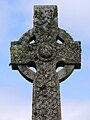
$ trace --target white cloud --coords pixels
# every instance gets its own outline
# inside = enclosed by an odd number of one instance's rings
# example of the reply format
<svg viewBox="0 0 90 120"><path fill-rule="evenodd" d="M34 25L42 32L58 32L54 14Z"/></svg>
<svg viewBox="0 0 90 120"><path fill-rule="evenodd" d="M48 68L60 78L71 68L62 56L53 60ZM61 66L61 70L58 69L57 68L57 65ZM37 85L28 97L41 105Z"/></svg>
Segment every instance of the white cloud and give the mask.
<svg viewBox="0 0 90 120"><path fill-rule="evenodd" d="M2 104L4 105L0 105L0 120L29 120L31 117L31 112L29 106L30 108L30 105L26 105L25 103L25 105L15 104L11 105L13 104L7 104L9 105L6 104Z"/></svg>
<svg viewBox="0 0 90 120"><path fill-rule="evenodd" d="M13 93L11 95L10 92L6 92L8 91L3 89L2 92L0 88L0 120L29 120L31 117L32 112L31 107L31 101L30 104L25 102L15 100L18 99L16 98L15 97ZM14 100L13 101L14 98L16 99ZM17 97L19 96L15 96Z"/></svg>
<svg viewBox="0 0 90 120"><path fill-rule="evenodd" d="M28 105L21 105L23 106L19 105L7 105L9 106L5 105L7 106L2 106L0 110L0 120L28 120L32 117L31 116L30 112L31 114L30 109L27 108L29 108Z"/></svg>
<svg viewBox="0 0 90 120"><path fill-rule="evenodd" d="M79 1L77 0L74 1L70 0L62 0L61 3L59 10L60 12L59 11L60 15L59 13L60 18L59 16L60 22L60 26L61 26L65 29L69 31L69 32L73 34L74 37L78 36L77 37L77 38L82 40L83 41L88 41L90 44L90 38L89 40L90 36L89 32L90 30L90 23L89 25L90 19L90 14L89 16L90 6L89 8L90 1L88 0L82 0L84 1L80 0Z"/></svg>
<svg viewBox="0 0 90 120"><path fill-rule="evenodd" d="M63 120L90 120L90 101L82 101L84 102L80 101L70 101L72 100L66 102L66 101L63 102L62 107L62 116Z"/></svg>

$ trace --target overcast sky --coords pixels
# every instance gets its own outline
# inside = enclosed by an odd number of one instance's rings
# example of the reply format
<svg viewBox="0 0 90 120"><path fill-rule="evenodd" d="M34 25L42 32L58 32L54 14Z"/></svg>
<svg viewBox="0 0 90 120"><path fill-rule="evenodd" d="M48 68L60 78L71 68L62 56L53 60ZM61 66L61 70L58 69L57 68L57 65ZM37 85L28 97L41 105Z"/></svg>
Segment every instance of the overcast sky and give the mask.
<svg viewBox="0 0 90 120"><path fill-rule="evenodd" d="M47 4L54 4L58 6L58 21L59 27L64 29L65 30L72 36L74 40L81 41L82 45L82 66L80 70L75 70L72 74L67 80L60 84L61 97L62 109L62 116L63 120L90 120L90 80L89 76L90 72L90 12L90 0L74 0L76 1L70 0L32 0L34 1L28 0L0 0L0 66L0 116L0 120L31 120L32 106L32 84L28 82L20 75L18 71L12 71L11 67L9 67L10 59L10 45L11 41L18 40L21 36L25 32L33 27L33 7L34 5Z"/></svg>

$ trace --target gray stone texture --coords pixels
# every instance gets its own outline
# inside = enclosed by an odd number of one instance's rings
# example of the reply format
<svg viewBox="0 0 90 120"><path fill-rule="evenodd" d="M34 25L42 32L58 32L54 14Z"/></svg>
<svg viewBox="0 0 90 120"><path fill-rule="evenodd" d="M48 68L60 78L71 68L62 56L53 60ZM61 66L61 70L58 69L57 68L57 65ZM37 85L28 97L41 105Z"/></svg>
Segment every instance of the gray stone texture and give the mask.
<svg viewBox="0 0 90 120"><path fill-rule="evenodd" d="M34 22L34 27L30 30L25 33L18 41L11 42L11 49L10 47L11 55L11 61L12 69L15 70L19 70L19 71L24 78L33 83L33 94L32 113L32 120L61 120L61 111L60 98L59 83L66 79L73 71L75 69L79 69L81 65L81 46L80 41L74 41L72 37L65 31L59 28L58 27L58 19L57 6L53 5L45 6L46 5L42 6L34 6L34 19L33 24ZM57 72L56 73L56 68L60 66L64 67L61 71ZM30 70L29 67L33 67L36 68L37 72L36 73ZM61 40L62 44L57 43L57 40ZM34 39L34 43L31 44L31 40L32 42Z"/></svg>

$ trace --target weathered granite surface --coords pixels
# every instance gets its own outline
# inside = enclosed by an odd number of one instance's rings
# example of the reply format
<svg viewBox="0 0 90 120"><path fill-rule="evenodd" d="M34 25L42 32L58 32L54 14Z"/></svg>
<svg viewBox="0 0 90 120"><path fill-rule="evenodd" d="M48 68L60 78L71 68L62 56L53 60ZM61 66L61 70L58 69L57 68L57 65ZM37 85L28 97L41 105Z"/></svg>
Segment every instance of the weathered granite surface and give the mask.
<svg viewBox="0 0 90 120"><path fill-rule="evenodd" d="M11 55L11 61L12 69L15 70L19 70L20 73L29 81L33 83L33 95L32 114L32 120L61 120L61 111L60 98L59 83L66 79L73 71L75 69L79 69L81 65L81 46L80 41L74 41L72 37L65 31L59 28L58 27L58 19L57 6L53 5L49 6L34 6L34 19L33 24L34 22L34 27L30 30L25 33L18 41L11 42L11 49L10 47ZM60 66L64 67L63 68L62 70L56 73L56 68ZM29 67L33 67L37 69L37 72L35 73L29 69ZM57 40L59 40L63 43L61 44L58 43ZM31 40L32 42L34 39L34 43L31 44Z"/></svg>

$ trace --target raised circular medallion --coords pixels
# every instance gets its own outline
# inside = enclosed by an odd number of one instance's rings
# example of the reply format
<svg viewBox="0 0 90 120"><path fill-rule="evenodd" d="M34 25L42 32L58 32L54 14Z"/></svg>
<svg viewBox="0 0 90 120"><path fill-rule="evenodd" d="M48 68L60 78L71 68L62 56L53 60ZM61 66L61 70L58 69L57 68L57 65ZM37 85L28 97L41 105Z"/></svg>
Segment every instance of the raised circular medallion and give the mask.
<svg viewBox="0 0 90 120"><path fill-rule="evenodd" d="M53 53L53 49L52 46L45 44L44 45L42 44L39 48L38 53L39 51L39 54L41 57L46 59L52 57Z"/></svg>
<svg viewBox="0 0 90 120"><path fill-rule="evenodd" d="M47 43L43 43L39 46L38 51L38 55L39 59L45 61L49 61L53 59L55 55L55 50L52 46Z"/></svg>

